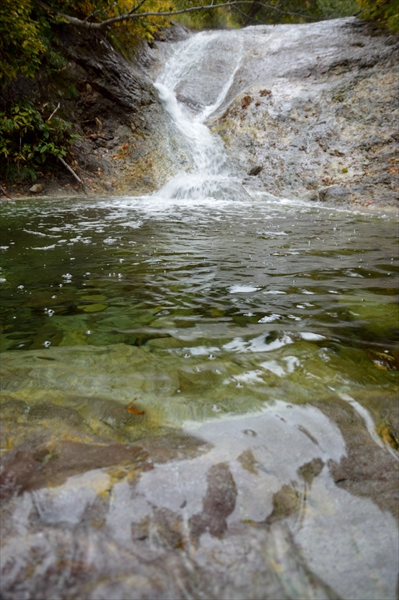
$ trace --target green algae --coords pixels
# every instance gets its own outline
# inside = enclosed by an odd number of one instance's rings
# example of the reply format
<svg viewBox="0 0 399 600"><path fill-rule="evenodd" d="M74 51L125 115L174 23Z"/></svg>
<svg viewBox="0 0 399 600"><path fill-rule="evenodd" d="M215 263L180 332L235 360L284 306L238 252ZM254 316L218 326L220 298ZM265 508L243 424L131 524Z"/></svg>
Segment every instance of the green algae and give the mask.
<svg viewBox="0 0 399 600"><path fill-rule="evenodd" d="M93 304L85 305L81 305L77 307L79 309L83 311L83 312L92 313L100 312L108 308L108 305L106 304L95 303Z"/></svg>

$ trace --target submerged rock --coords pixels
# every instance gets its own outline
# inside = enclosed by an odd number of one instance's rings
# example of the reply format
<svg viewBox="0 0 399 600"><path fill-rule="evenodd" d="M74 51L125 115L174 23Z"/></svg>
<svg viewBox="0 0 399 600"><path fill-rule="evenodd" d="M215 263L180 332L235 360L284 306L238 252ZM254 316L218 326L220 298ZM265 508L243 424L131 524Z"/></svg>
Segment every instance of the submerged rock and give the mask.
<svg viewBox="0 0 399 600"><path fill-rule="evenodd" d="M20 596L27 598L81 597L120 600L127 598L181 599L189 597L231 599L334 599L353 596L353 588L363 598L389 598L396 592L397 528L394 518L367 498L352 496L333 483L337 467L345 469L346 449L340 430L317 407L288 405L280 402L257 414L199 424L188 424L184 431L142 440L134 445L54 440L49 445L26 443L8 452L2 459L3 509L1 568L1 594L7 600ZM361 440L371 447L375 442L366 436Z"/></svg>

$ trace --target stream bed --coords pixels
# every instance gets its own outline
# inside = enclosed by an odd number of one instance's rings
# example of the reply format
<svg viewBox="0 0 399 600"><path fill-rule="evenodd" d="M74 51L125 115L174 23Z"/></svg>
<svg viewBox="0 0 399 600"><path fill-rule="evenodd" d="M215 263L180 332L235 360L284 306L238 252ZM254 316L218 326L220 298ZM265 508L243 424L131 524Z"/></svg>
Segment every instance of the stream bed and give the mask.
<svg viewBox="0 0 399 600"><path fill-rule="evenodd" d="M362 214L251 190L235 177L220 140L212 136L204 122L226 99L239 61L209 98L211 105L189 108L177 100L191 69L176 71L172 56L156 83L168 117L187 159L183 169L153 196L38 199L1 205L1 439L0 491L2 502L1 594L4 600L52 599L274 599L392 599L397 597L398 531L398 272L397 220L390 214ZM181 43L180 58L204 60L201 49L218 36L212 32Z"/></svg>
<svg viewBox="0 0 399 600"><path fill-rule="evenodd" d="M173 200L126 198L42 200L2 206L2 341L3 495L13 516L4 527L2 559L12 586L5 598L35 597L17 594L18 588L38 591L44 556L53 565L69 538L69 563L79 543L84 553L93 534L106 539L93 541L93 556L85 556L96 575L69 573L68 585L95 587L91 598L109 598L111 583L97 582L99 576L114 580L116 570L120 588L113 597L122 599L133 584L126 580L126 553L149 552L145 564L138 565L141 585L155 597L181 597L175 587L169 596L164 586L177 576L164 572L160 593L151 587L153 578L148 572L164 552L187 553L208 580L204 598L220 583L219 597L296 597L303 585L307 597L329 597L330 589L344 598L395 598L398 530L396 518L398 348L397 343L397 224L390 220L257 195L250 200ZM112 564L109 545L123 547L124 561ZM257 584L246 581L261 559L264 573ZM31 555L39 543L43 556L32 572ZM238 559L246 565L245 574L228 571ZM270 580L270 568L283 589L278 596ZM189 571L182 578L201 594ZM214 553L223 555L222 564L214 565ZM273 568L276 551L282 566ZM231 585L238 586L238 595L231 596Z"/></svg>

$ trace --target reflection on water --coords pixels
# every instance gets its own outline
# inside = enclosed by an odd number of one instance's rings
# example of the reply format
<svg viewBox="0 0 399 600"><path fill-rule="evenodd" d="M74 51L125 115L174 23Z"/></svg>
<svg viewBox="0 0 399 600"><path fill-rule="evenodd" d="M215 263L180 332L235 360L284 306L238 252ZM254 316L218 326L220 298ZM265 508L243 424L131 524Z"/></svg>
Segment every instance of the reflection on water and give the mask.
<svg viewBox="0 0 399 600"><path fill-rule="evenodd" d="M395 596L398 530L395 519L398 435L397 393L398 385L397 224L388 219L353 214L260 196L251 201L203 200L196 203L149 198L37 201L2 206L1 259L2 329L1 333L2 495L10 501L3 553L5 598L41 596L41 570L31 564L32 552L39 547L47 575L64 559L69 574L64 581L89 598L123 598L132 588L141 590L139 597L187 597L391 598ZM84 575L85 569L93 569L90 585ZM87 536L93 540L89 557Z"/></svg>

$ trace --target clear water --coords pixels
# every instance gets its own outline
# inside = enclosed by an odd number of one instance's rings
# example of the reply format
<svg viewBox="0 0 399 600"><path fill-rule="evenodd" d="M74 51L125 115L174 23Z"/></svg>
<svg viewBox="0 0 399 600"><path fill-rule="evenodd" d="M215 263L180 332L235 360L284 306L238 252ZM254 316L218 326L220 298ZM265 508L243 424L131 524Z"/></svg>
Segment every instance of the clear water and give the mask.
<svg viewBox="0 0 399 600"><path fill-rule="evenodd" d="M155 395L157 377L164 379L167 395L179 402L160 400L164 412L177 421L197 415L200 419L219 411L245 411L271 399L290 397L289 401L302 401L325 394L371 389L396 390L398 361L397 246L397 225L390 220L313 207L294 201L273 201L259 195L250 202L214 200L198 202L149 198L126 198L37 200L2 207L2 326L1 345L9 360L24 362L27 351L39 351L40 356L64 360L61 347L75 349L101 347L101 354L137 350L147 353L147 373L130 394L121 372L111 396L126 400L139 393ZM99 384L92 382L84 394L91 396Z"/></svg>
<svg viewBox="0 0 399 600"><path fill-rule="evenodd" d="M264 560L269 573L277 571L287 597L332 597L311 578L307 579L297 548L311 571L344 598L394 598L397 581L397 524L393 516L391 487L398 444L392 424L398 393L399 348L398 275L398 222L392 217L357 214L252 192L235 179L220 140L212 136L203 121L224 102L242 58L239 45L218 87L213 76L201 95L191 79L205 68L207 53L230 40L225 33L202 34L178 46L180 71L172 55L157 83L167 114L179 132L191 166L151 197L130 197L33 199L0 206L1 384L0 406L7 419L2 452L41 439L42 431L51 431L51 442L135 441L162 438L164 455L138 474L137 470L112 473L97 467L80 477L34 492L35 515L32 527L47 539L54 527L58 536L83 523L82 548L104 533L103 542L90 546L90 569L95 563L104 581L114 582L116 570L104 575L104 566L128 552L142 556L132 533L148 519L155 532L159 526L155 512L160 508L184 526L184 555L202 567L206 576L221 562L216 587L242 564L246 576L238 574L238 597L257 597L258 555L240 551L265 534ZM236 499L226 512L216 491L216 508L227 516L238 541L204 533L199 547L190 541L190 519L198 518L212 487L211 473L215 465L229 472ZM4 561L15 561L22 569L43 541L27 535L30 496L15 500L15 531L4 549ZM352 494L335 484L334 471L343 461L350 466L343 480L356 481L358 462L375 469ZM287 523L296 545L277 529L251 528L273 515ZM48 564L59 570L58 551L52 541L43 551ZM207 444L202 452L181 446L181 433ZM95 500L109 503L99 511L99 521L85 520L85 509L94 510ZM120 575L120 598L131 596L132 588L125 574ZM197 107L176 99L187 91L199 99ZM20 579L37 596L35 573ZM5 587L17 571L6 568ZM148 550L160 552L157 542L150 539ZM135 557L131 566L122 568L130 573L138 564ZM13 535L23 549L16 553ZM214 547L219 559L214 560L209 549ZM369 478L375 486L364 489Z"/></svg>

